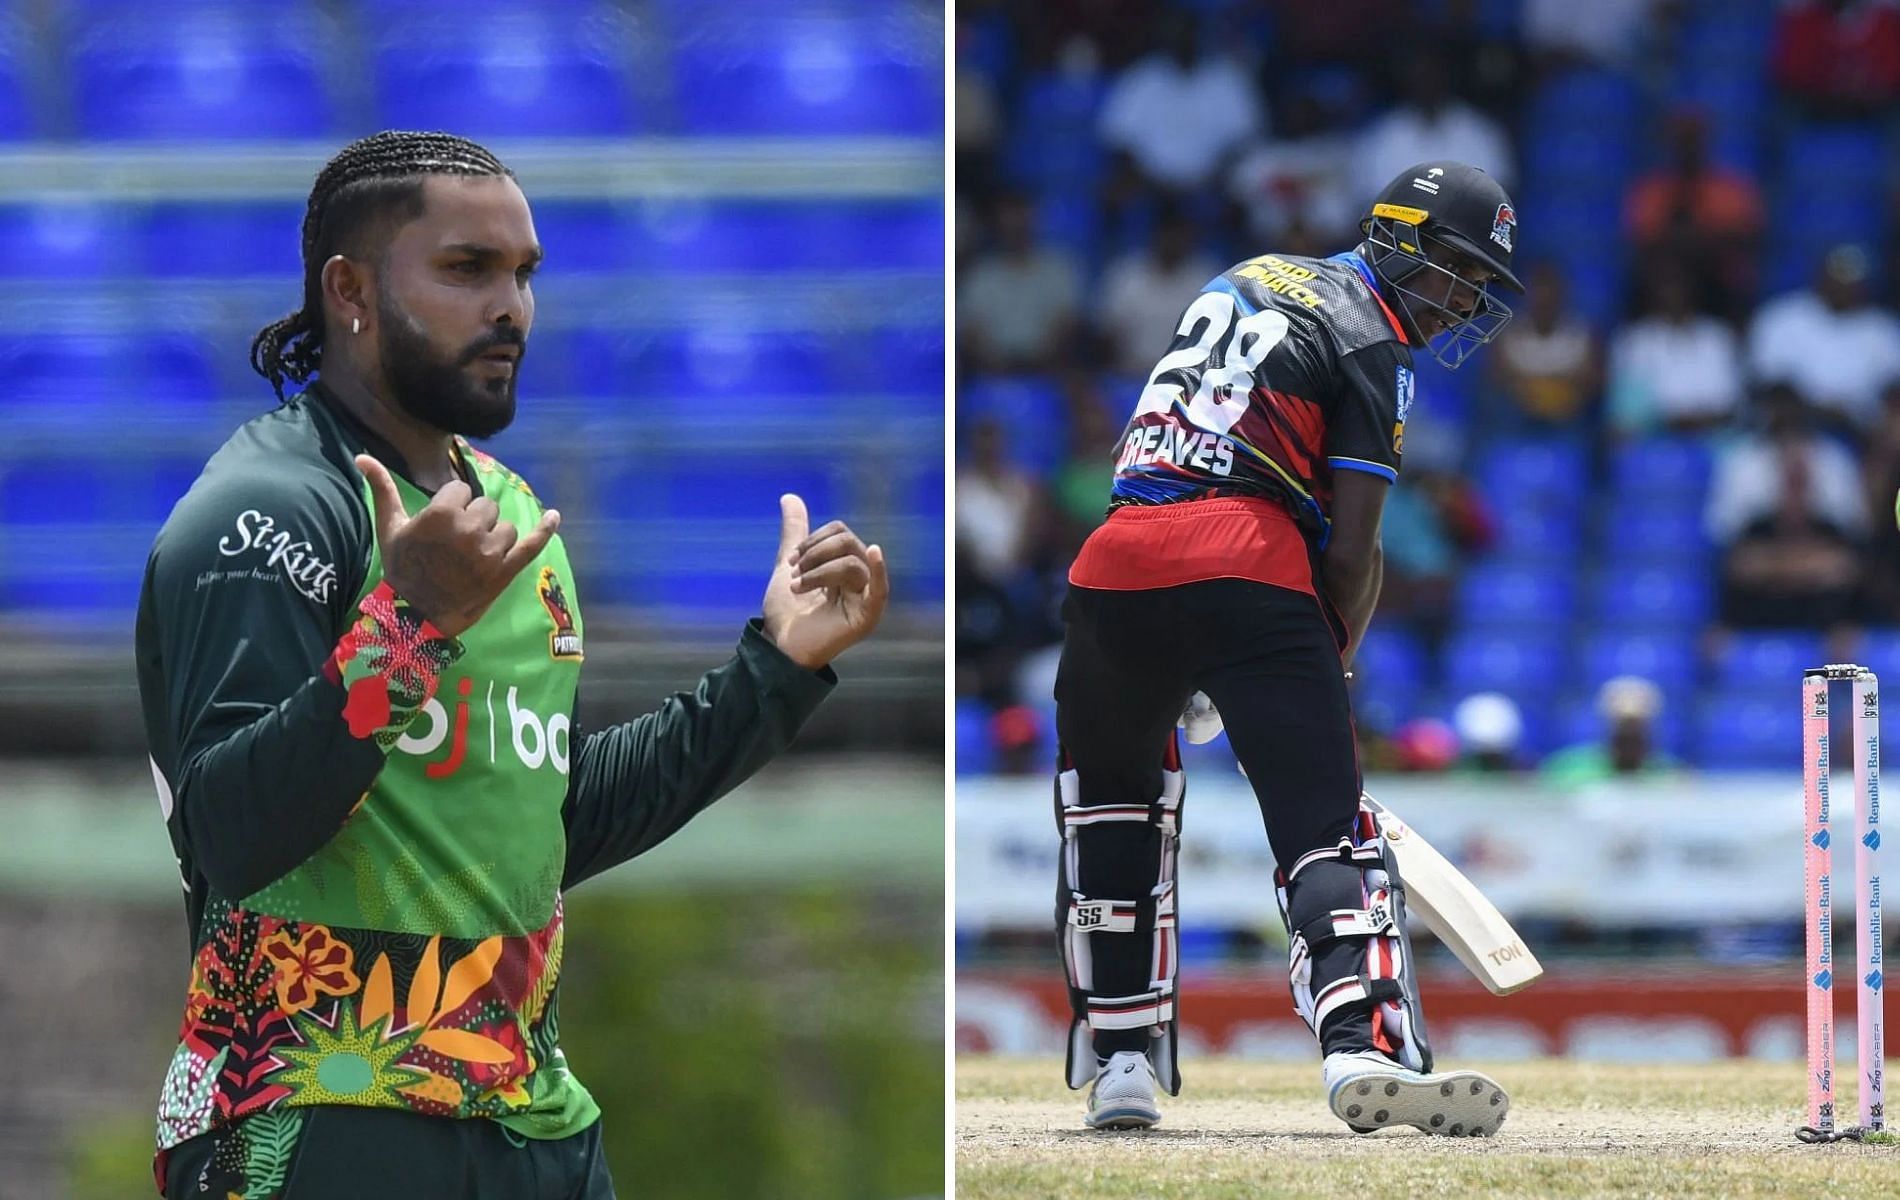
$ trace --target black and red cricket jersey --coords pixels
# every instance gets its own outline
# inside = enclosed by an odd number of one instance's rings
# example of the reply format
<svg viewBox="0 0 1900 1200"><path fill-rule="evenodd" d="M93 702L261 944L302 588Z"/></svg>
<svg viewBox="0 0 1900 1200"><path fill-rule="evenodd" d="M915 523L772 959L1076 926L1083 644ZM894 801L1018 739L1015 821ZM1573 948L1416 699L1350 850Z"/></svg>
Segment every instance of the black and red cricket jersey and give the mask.
<svg viewBox="0 0 1900 1200"><path fill-rule="evenodd" d="M1404 422L1414 395L1412 352L1395 315L1380 297L1366 262L1351 252L1322 259L1265 255L1242 262L1210 282L1182 314L1172 346L1153 369L1119 445L1106 540L1158 539L1165 524L1173 550L1156 544L1154 553L1181 559L1173 568L1133 574L1086 547L1070 579L1081 586L1150 587L1229 574L1310 589L1312 584L1280 579L1281 567L1195 564L1187 559L1228 560L1259 550L1286 559L1326 544L1335 471L1358 470L1395 482L1400 467ZM1160 521L1140 520L1141 534L1115 518L1146 508L1219 497L1253 499L1252 505L1187 505ZM1281 546L1275 527L1300 534L1293 545ZM1245 531L1235 524L1247 510Z"/></svg>

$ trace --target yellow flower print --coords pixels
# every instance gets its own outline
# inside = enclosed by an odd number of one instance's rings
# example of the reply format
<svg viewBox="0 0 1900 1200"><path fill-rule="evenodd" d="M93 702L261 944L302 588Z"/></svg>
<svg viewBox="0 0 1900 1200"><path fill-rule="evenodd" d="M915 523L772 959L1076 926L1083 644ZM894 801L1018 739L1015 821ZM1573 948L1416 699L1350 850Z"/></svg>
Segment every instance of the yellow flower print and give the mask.
<svg viewBox="0 0 1900 1200"><path fill-rule="evenodd" d="M335 939L322 924L303 927L301 940L293 940L288 928L280 930L263 941L261 949L275 967L274 984L280 1006L288 1014L307 1010L323 994L346 996L355 993L362 984L353 970L353 952L349 946Z"/></svg>

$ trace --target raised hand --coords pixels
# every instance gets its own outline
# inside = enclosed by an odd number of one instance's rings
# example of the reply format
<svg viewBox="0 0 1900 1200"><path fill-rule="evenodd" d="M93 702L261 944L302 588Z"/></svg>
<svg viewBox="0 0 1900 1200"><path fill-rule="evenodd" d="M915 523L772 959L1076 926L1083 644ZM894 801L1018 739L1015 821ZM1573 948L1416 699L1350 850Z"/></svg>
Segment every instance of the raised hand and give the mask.
<svg viewBox="0 0 1900 1200"><path fill-rule="evenodd" d="M545 547L560 525L559 512L550 508L524 537L512 523L500 520L499 506L458 479L441 488L421 511L409 517L390 472L371 455L357 455L355 463L369 484L384 577L398 594L447 636L455 636L472 627L508 584Z"/></svg>
<svg viewBox="0 0 1900 1200"><path fill-rule="evenodd" d="M866 546L846 524L836 520L811 533L805 503L795 494L781 496L782 527L779 555L762 603L765 632L789 658L811 670L822 668L840 653L870 635L880 620L889 597L889 579L883 551L876 545Z"/></svg>

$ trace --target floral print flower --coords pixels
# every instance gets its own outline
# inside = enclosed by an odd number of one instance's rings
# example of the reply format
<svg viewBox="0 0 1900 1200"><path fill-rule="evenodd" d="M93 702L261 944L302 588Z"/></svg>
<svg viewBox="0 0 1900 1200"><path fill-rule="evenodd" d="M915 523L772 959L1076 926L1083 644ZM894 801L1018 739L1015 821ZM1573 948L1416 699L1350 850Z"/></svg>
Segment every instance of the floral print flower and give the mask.
<svg viewBox="0 0 1900 1200"><path fill-rule="evenodd" d="M353 952L349 946L333 938L327 928L320 924L303 927L301 940L294 940L290 929L280 930L262 943L262 951L275 967L274 983L281 1009L288 1013L302 1012L316 1002L321 995L348 996L358 991L362 983L353 970Z"/></svg>

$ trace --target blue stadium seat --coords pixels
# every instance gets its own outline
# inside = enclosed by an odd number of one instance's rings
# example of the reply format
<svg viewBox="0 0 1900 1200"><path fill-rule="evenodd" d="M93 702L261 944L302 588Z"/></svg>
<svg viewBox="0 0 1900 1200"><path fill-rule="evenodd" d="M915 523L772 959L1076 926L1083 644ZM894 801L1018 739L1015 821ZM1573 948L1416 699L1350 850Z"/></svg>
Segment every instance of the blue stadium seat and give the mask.
<svg viewBox="0 0 1900 1200"><path fill-rule="evenodd" d="M1638 440L1619 447L1611 454L1610 485L1614 495L1647 501L1668 499L1700 504L1706 492L1711 475L1713 455L1707 442L1697 438L1664 436Z"/></svg>
<svg viewBox="0 0 1900 1200"><path fill-rule="evenodd" d="M1353 659L1355 673L1362 687L1382 692L1388 690L1417 692L1430 684L1431 665L1422 642L1414 633L1402 627L1380 627L1376 622L1367 632Z"/></svg>
<svg viewBox="0 0 1900 1200"><path fill-rule="evenodd" d="M955 773L960 776L985 774L992 770L995 764L994 748L990 728L991 714L985 704L975 698L963 697L956 700L954 710L955 760Z"/></svg>
<svg viewBox="0 0 1900 1200"><path fill-rule="evenodd" d="M1047 379L1033 376L1014 377L976 377L960 384L956 410L960 443L967 453L967 432L980 420L991 417L1002 426L1010 453L1018 464L1040 471L1050 471L1060 462L1066 443L1066 408L1062 392Z"/></svg>
<svg viewBox="0 0 1900 1200"><path fill-rule="evenodd" d="M940 201L892 200L840 201L707 201L667 199L623 206L615 214L610 255L613 269L678 272L694 271L763 274L791 271L811 272L878 269L941 273L943 262L943 212Z"/></svg>
<svg viewBox="0 0 1900 1200"><path fill-rule="evenodd" d="M0 265L0 273L12 277L93 279L123 271L127 212L118 206L86 200L0 205L0 242L10 248Z"/></svg>
<svg viewBox="0 0 1900 1200"><path fill-rule="evenodd" d="M854 391L883 393L941 406L946 375L944 329L940 323L918 326L893 326L845 336L839 353L838 373L840 385Z"/></svg>
<svg viewBox="0 0 1900 1200"><path fill-rule="evenodd" d="M1039 191L1046 187L1086 190L1099 178L1106 157L1095 127L1108 82L1099 74L1079 75L1053 72L1034 74L1023 83L1014 119L1007 127L1004 163L1013 180Z"/></svg>
<svg viewBox="0 0 1900 1200"><path fill-rule="evenodd" d="M119 410L149 415L153 399L195 407L215 398L219 390L208 350L203 343L189 336L168 334L129 338L93 337L70 335L0 337L0 374L8 383L0 392L0 411L13 418L55 418L78 409L98 414Z"/></svg>
<svg viewBox="0 0 1900 1200"><path fill-rule="evenodd" d="M312 22L280 18L274 9L265 18L230 9L163 8L104 20L91 25L74 46L71 68L77 125L84 137L106 139L324 138L337 128L334 108L322 82L322 39Z"/></svg>
<svg viewBox="0 0 1900 1200"><path fill-rule="evenodd" d="M1815 193L1839 189L1853 191L1877 191L1883 186L1887 166L1886 135L1880 126L1872 124L1862 125L1809 123L1791 132L1784 145L1784 180L1825 179L1831 186L1827 189L1804 189Z"/></svg>
<svg viewBox="0 0 1900 1200"><path fill-rule="evenodd" d="M687 330L582 330L572 335L572 351L587 364L575 384L585 392L642 401L645 408L615 407L624 415L688 413L702 408L713 398L732 409L778 411L793 415L815 411L814 399L834 391L833 366L824 338L809 332L754 331L713 327Z"/></svg>
<svg viewBox="0 0 1900 1200"><path fill-rule="evenodd" d="M1825 663L1824 639L1818 632L1736 631L1716 656L1717 682L1726 687L1781 689L1793 696L1804 670ZM1794 711L1799 705L1790 702L1790 710Z"/></svg>
<svg viewBox="0 0 1900 1200"><path fill-rule="evenodd" d="M1623 567L1652 564L1673 565L1682 570L1705 570L1713 549L1706 532L1700 502L1690 499L1665 500L1659 497L1617 496L1604 514L1604 550L1606 562Z"/></svg>
<svg viewBox="0 0 1900 1200"><path fill-rule="evenodd" d="M1801 768L1801 713L1796 674L1781 681L1780 688L1723 687L1706 690L1698 701L1691 747L1691 761L1705 770L1776 770L1791 775Z"/></svg>
<svg viewBox="0 0 1900 1200"><path fill-rule="evenodd" d="M1531 626L1559 638L1576 613L1576 586L1569 573L1544 566L1529 567L1487 563L1468 570L1457 584L1456 609L1458 620L1467 629Z"/></svg>
<svg viewBox="0 0 1900 1200"><path fill-rule="evenodd" d="M769 8L748 9L748 19L725 28L694 29L674 45L674 74L686 98L677 106L683 133L702 135L941 135L943 124L942 66L935 46L925 44L899 22L837 19Z"/></svg>
<svg viewBox="0 0 1900 1200"><path fill-rule="evenodd" d="M284 311L289 311L301 297L301 227L306 205L300 202L259 203L249 202L154 203L140 216L138 269L155 278L272 277L286 281Z"/></svg>
<svg viewBox="0 0 1900 1200"><path fill-rule="evenodd" d="M448 129L473 137L583 136L606 137L638 132L650 124L639 111L629 74L615 40L605 29L526 6L472 20L463 14L394 23L379 40L374 57L378 122L387 128Z"/></svg>
<svg viewBox="0 0 1900 1200"><path fill-rule="evenodd" d="M1574 558L1581 545L1580 521L1577 509L1534 503L1513 503L1507 502L1496 504L1494 511L1498 538L1491 550L1494 561L1527 565Z"/></svg>
<svg viewBox="0 0 1900 1200"><path fill-rule="evenodd" d="M1615 676L1633 675L1648 679L1663 689L1678 690L1689 688L1697 682L1699 667L1697 648L1692 637L1677 634L1640 631L1606 631L1592 634L1583 645L1580 661L1580 684L1593 689Z"/></svg>
<svg viewBox="0 0 1900 1200"><path fill-rule="evenodd" d="M0 142L31 138L40 124L36 116L30 81L32 69L29 64L35 56L34 42L28 29L10 13L0 13Z"/></svg>
<svg viewBox="0 0 1900 1200"><path fill-rule="evenodd" d="M1448 639L1444 652L1446 690L1455 698L1483 691L1498 690L1522 702L1533 699L1540 701L1569 685L1568 648L1562 638L1541 632L1510 633L1468 628Z"/></svg>
<svg viewBox="0 0 1900 1200"><path fill-rule="evenodd" d="M1614 71L1578 68L1542 81L1532 102L1528 117L1533 127L1548 128L1562 124L1578 125L1599 124L1609 127L1632 125L1641 118L1642 98L1634 79Z"/></svg>
<svg viewBox="0 0 1900 1200"><path fill-rule="evenodd" d="M1605 570L1595 581L1588 613L1593 624L1606 628L1667 632L1684 638L1693 636L1713 617L1713 581L1709 572L1684 570L1680 565L1651 565Z"/></svg>
<svg viewBox="0 0 1900 1200"><path fill-rule="evenodd" d="M1476 478L1490 501L1499 506L1544 502L1572 505L1579 504L1588 483L1586 454L1581 442L1554 438L1503 439L1487 447L1480 455Z"/></svg>
<svg viewBox="0 0 1900 1200"><path fill-rule="evenodd" d="M876 529L859 530L869 541L881 541L890 556L894 595L901 596L904 602L923 607L940 607L943 602L945 577L944 508L944 472L940 461L916 472L898 493L898 516L909 519L914 538L900 543Z"/></svg>

